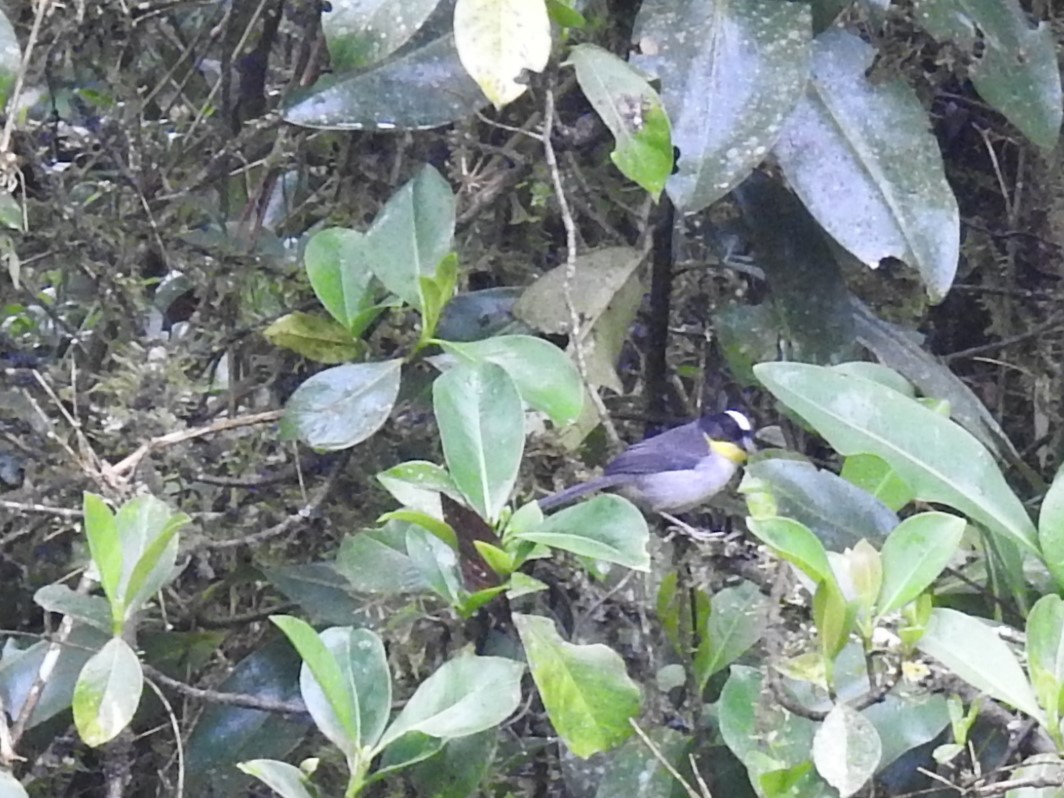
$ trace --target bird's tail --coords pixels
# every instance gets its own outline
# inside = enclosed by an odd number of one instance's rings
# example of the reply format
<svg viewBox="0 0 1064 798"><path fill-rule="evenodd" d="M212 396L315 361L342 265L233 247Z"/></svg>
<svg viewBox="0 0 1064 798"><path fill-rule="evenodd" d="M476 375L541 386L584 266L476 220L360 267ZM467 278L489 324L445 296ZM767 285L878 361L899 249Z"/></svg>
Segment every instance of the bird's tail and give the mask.
<svg viewBox="0 0 1064 798"><path fill-rule="evenodd" d="M623 484L628 479L628 475L608 475L582 482L543 498L537 500L541 510L548 511L569 504L578 498L589 493Z"/></svg>

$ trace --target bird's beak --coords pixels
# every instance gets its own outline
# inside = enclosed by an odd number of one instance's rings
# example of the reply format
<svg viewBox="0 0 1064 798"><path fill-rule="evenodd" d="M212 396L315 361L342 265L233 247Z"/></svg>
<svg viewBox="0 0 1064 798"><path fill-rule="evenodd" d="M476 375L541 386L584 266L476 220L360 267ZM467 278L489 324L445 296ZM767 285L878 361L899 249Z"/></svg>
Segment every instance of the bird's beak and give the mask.
<svg viewBox="0 0 1064 798"><path fill-rule="evenodd" d="M757 448L756 443L752 434L748 435L744 435L742 439L743 448L749 453L753 454L757 452Z"/></svg>

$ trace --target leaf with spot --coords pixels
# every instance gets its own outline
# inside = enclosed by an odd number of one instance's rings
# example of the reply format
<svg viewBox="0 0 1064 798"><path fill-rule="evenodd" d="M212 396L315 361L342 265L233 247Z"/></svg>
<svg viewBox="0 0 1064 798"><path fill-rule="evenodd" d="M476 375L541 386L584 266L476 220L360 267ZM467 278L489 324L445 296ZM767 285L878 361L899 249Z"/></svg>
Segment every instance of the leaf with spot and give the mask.
<svg viewBox="0 0 1064 798"><path fill-rule="evenodd" d="M495 106L500 108L521 96L527 90L527 82L521 79L523 71L543 72L551 52L551 28L545 0L456 0L454 16L454 37L459 57L464 67Z"/></svg>
<svg viewBox="0 0 1064 798"><path fill-rule="evenodd" d="M813 47L812 78L777 143L775 153L789 183L816 219L839 243L872 269L889 256L903 261L919 270L931 300L940 302L952 284L959 258L959 210L946 178L936 140L928 130L927 115L912 89L897 79L875 85L864 76L873 59L873 48L854 35L835 28L818 36Z"/></svg>
<svg viewBox="0 0 1064 798"><path fill-rule="evenodd" d="M332 68L337 72L363 68L382 60L408 41L426 21L439 4L439 0L404 0L400 3L393 0L331 0L321 15L322 29L328 48Z"/></svg>
<svg viewBox="0 0 1064 798"><path fill-rule="evenodd" d="M657 200L673 168L673 151L669 121L660 97L643 76L613 53L593 44L582 44L572 49L570 59L575 68L578 83L588 100L613 134L616 144L610 158L622 173L645 189Z"/></svg>
<svg viewBox="0 0 1064 798"><path fill-rule="evenodd" d="M773 146L786 119L800 97L808 75L811 16L807 4L755 0L649 0L641 5L632 35L641 52L630 60L633 66L662 81L661 96L672 127L672 141L680 151L676 174L670 177L665 189L677 207L688 213L697 212L729 192L752 172Z"/></svg>
<svg viewBox="0 0 1064 798"><path fill-rule="evenodd" d="M1034 143L1045 150L1052 150L1059 138L1064 106L1057 52L1054 35L1048 23L1030 24L1026 13L1016 0L915 0L913 19L938 40L951 40L972 55L968 73L976 90Z"/></svg>
<svg viewBox="0 0 1064 798"><path fill-rule="evenodd" d="M341 130L418 130L439 127L470 116L489 103L461 64L452 35L445 35L376 65L367 71L341 76L325 76L305 93L299 93L283 111L284 120L291 124L320 129Z"/></svg>

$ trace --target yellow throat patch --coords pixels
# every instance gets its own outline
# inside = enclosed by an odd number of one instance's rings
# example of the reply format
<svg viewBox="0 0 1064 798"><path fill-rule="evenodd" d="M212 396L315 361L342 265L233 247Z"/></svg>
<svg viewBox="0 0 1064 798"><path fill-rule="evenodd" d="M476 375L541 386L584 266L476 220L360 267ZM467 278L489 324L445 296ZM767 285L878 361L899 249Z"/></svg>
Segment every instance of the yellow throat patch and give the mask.
<svg viewBox="0 0 1064 798"><path fill-rule="evenodd" d="M743 464L746 460L747 454L740 446L728 441L718 440L705 436L708 445L711 451L738 465Z"/></svg>

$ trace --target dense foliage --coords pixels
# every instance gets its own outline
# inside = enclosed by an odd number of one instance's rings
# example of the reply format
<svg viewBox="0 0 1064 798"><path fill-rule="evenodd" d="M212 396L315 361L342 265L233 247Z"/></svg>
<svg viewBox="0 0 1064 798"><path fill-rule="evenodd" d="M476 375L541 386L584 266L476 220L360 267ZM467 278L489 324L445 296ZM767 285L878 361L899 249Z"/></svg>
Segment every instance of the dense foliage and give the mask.
<svg viewBox="0 0 1064 798"><path fill-rule="evenodd" d="M1010 0L645 0L248 0L179 2L13 0L0 9L0 95L5 103L0 230L0 797L33 795L532 796L637 796L1064 795L1064 478L1052 478L1064 447L1058 275L1064 273L1060 9ZM726 406L757 418L761 450L714 506L680 519L651 516L609 492L545 515L534 499L588 477L626 442Z"/></svg>

